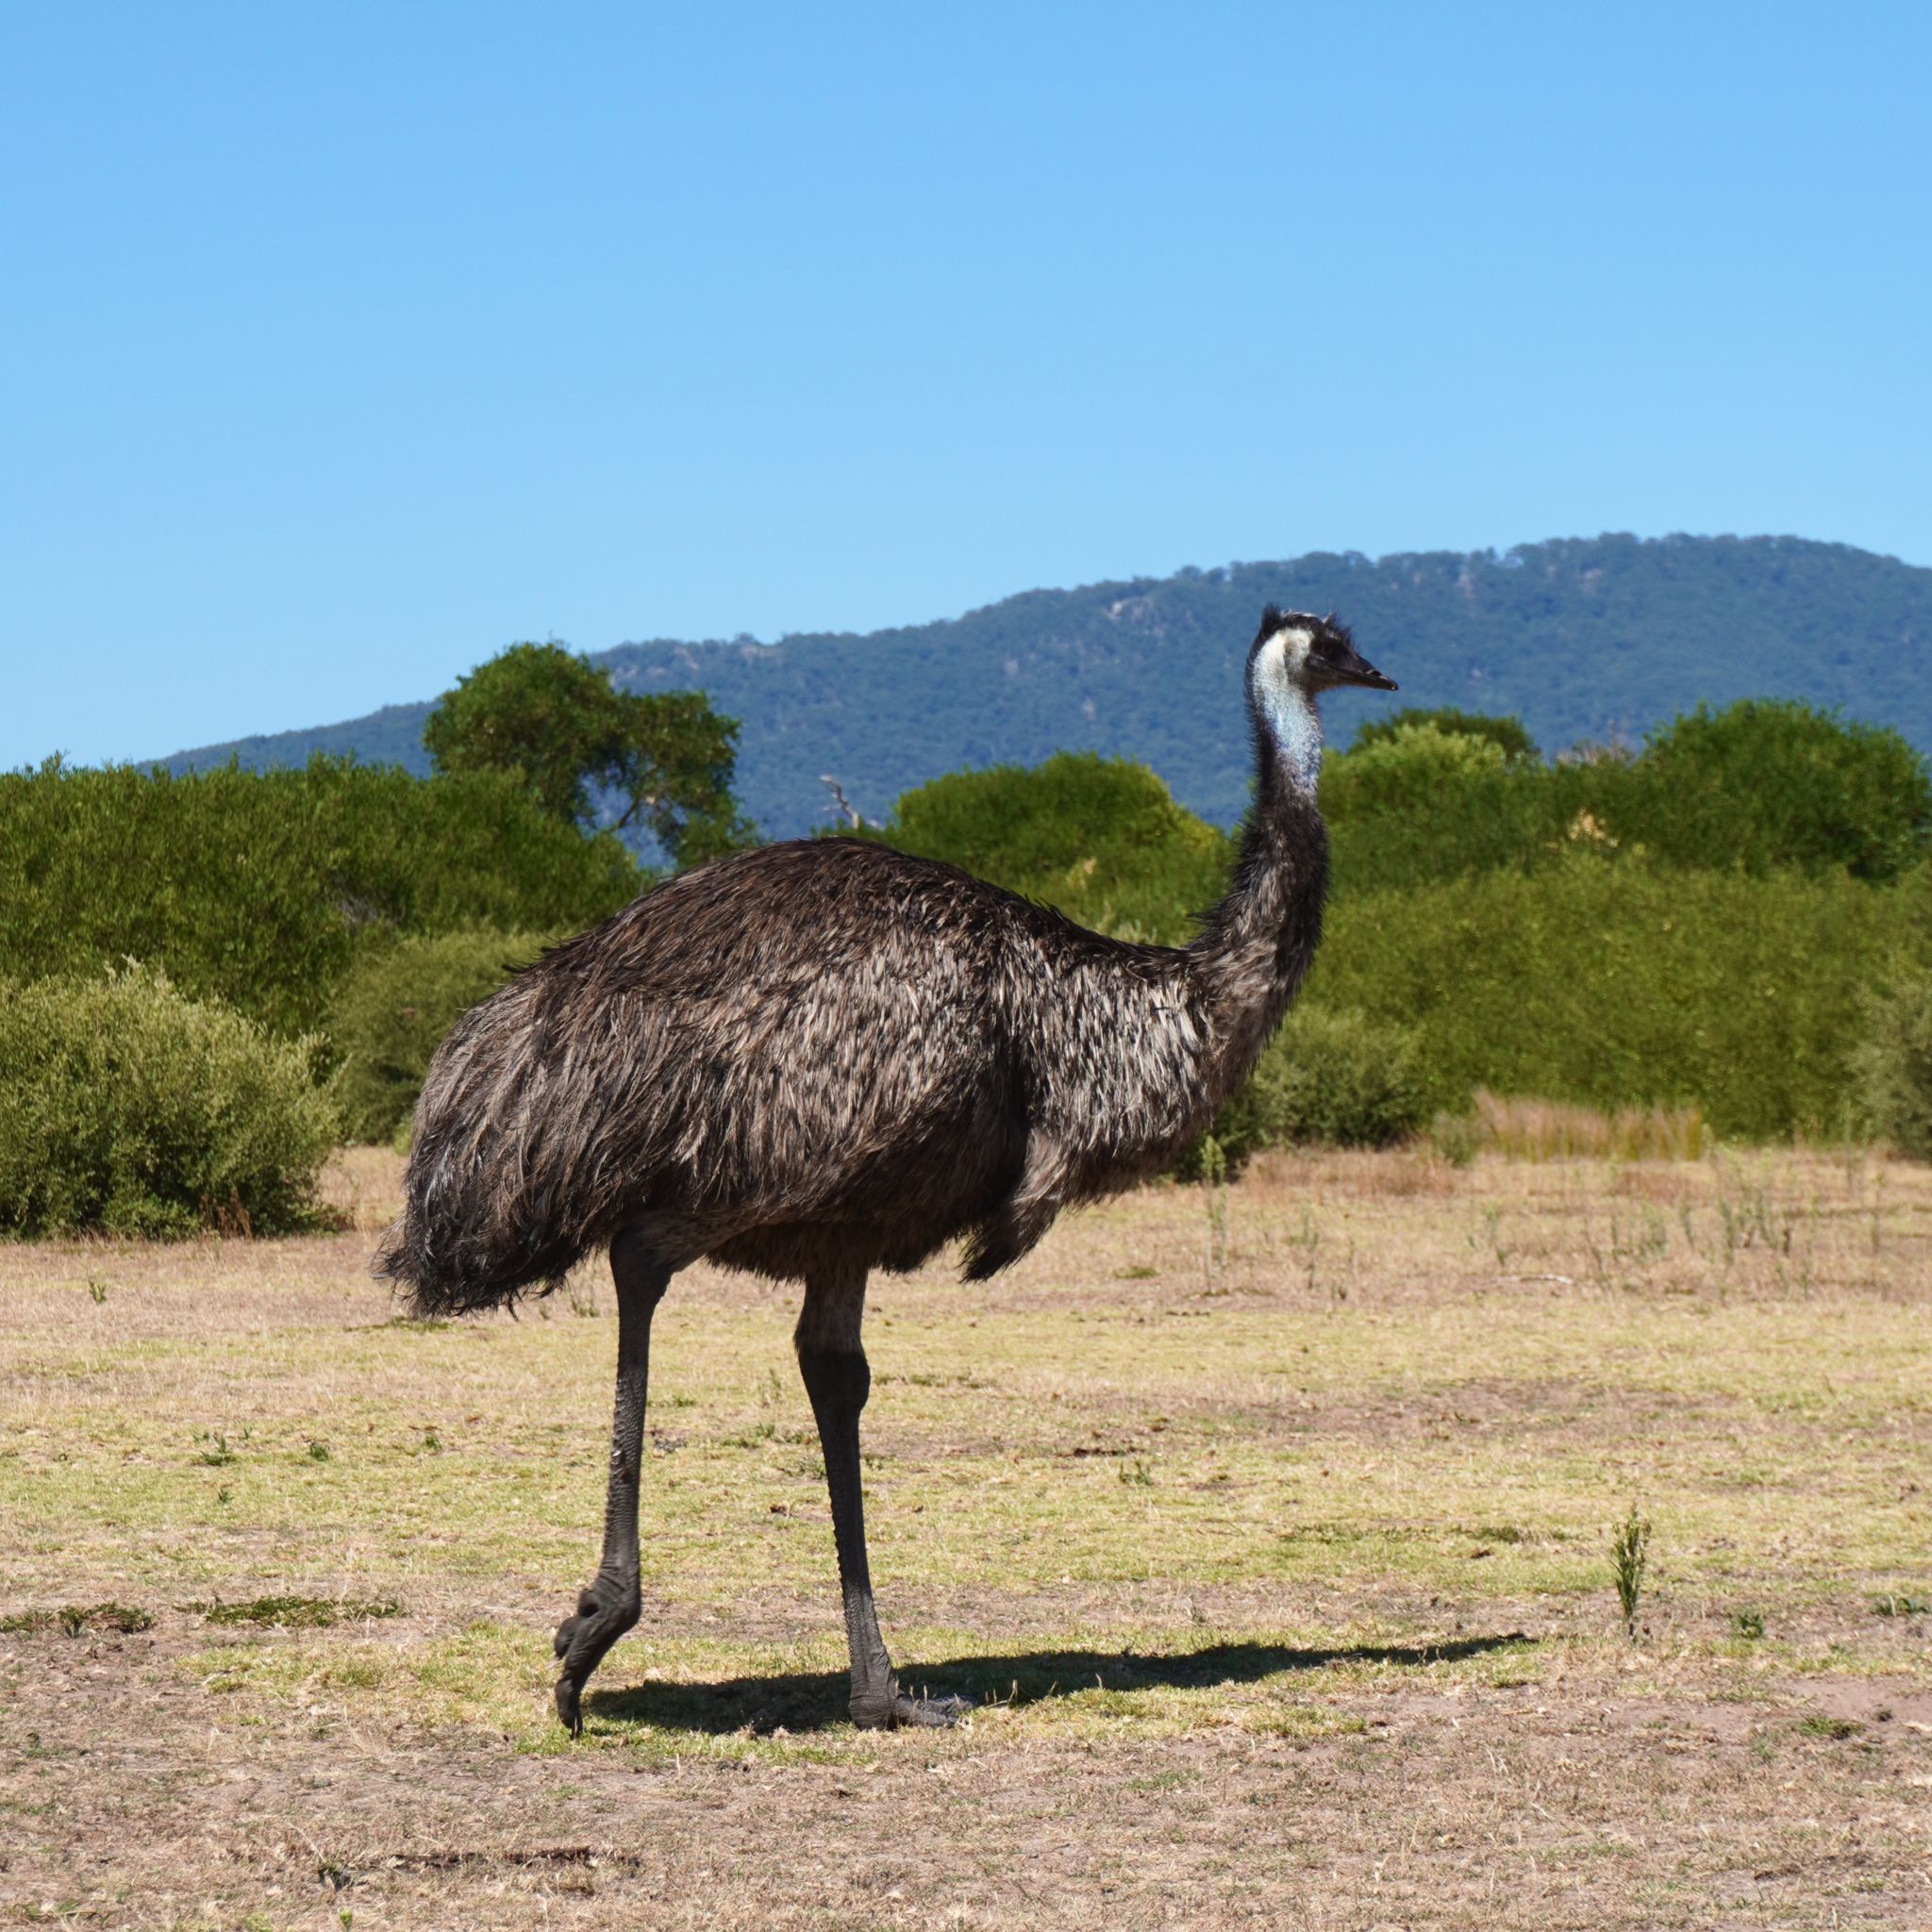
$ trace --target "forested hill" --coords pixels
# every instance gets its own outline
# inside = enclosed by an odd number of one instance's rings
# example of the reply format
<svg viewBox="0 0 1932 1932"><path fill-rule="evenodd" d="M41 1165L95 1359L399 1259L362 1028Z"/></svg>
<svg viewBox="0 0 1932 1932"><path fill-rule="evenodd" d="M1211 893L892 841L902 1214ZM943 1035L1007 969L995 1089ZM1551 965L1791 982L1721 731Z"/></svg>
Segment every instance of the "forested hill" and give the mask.
<svg viewBox="0 0 1932 1932"><path fill-rule="evenodd" d="M746 808L768 835L793 835L833 816L821 774L832 774L867 816L882 817L899 792L946 771L1086 748L1144 760L1195 810L1225 824L1243 808L1249 773L1238 671L1262 604L1339 612L1371 658L1402 683L1401 703L1519 713L1546 752L1583 739L1639 739L1648 726L1697 703L1752 695L1800 696L1896 727L1932 752L1932 572L1848 547L1787 538L1603 538L1537 543L1501 554L1326 555L1018 595L950 621L862 635L792 635L774 644L652 641L596 654L624 686L641 691L702 688L717 708L742 720L739 786ZM252 766L303 761L316 749L427 769L419 738L427 704L391 707L359 720L181 752L164 762L177 770L239 758ZM1351 694L1330 700L1330 738L1343 743L1373 701ZM478 658L506 640L479 641Z"/></svg>

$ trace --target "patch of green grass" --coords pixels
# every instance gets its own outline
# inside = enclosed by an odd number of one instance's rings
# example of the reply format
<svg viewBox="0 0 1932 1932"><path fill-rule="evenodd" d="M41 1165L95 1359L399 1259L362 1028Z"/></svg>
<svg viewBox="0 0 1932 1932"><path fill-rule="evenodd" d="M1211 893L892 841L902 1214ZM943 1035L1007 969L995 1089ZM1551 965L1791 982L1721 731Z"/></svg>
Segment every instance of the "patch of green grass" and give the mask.
<svg viewBox="0 0 1932 1932"><path fill-rule="evenodd" d="M0 1634L37 1634L58 1628L63 1634L75 1638L91 1629L112 1631L121 1634L135 1634L151 1628L156 1621L152 1613L143 1608L111 1601L87 1606L72 1606L26 1610L0 1618Z"/></svg>
<svg viewBox="0 0 1932 1932"><path fill-rule="evenodd" d="M393 1618L400 1614L401 1606L392 1598L371 1600L336 1599L295 1595L272 1595L233 1603L220 1601L190 1603L182 1607L217 1625L247 1624L286 1628L328 1628L340 1623Z"/></svg>
<svg viewBox="0 0 1932 1932"><path fill-rule="evenodd" d="M1841 1741L1857 1736L1865 1728L1858 1721L1818 1713L1804 1718L1797 1728L1806 1736L1836 1741Z"/></svg>

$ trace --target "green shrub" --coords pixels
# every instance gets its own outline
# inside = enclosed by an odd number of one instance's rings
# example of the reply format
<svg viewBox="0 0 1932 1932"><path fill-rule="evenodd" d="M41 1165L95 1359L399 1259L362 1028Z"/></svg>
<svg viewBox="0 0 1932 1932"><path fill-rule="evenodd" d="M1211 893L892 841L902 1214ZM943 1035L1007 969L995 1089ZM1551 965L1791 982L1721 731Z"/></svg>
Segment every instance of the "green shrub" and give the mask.
<svg viewBox="0 0 1932 1932"><path fill-rule="evenodd" d="M903 795L879 837L902 850L942 860L991 881L1057 907L1090 927L1148 941L1174 943L1191 936L1195 917L1224 891L1234 848L1226 836L1177 805L1159 777L1135 762L1086 753L1061 753L1032 768L1008 766L950 774Z"/></svg>
<svg viewBox="0 0 1932 1932"><path fill-rule="evenodd" d="M1538 759L1538 746L1518 717L1468 712L1453 707L1426 708L1408 707L1391 714L1368 719L1358 728L1349 749L1351 753L1397 740L1419 727L1443 735L1472 737L1491 743L1509 763Z"/></svg>
<svg viewBox="0 0 1932 1932"><path fill-rule="evenodd" d="M1375 735L1334 762L1336 777L1346 775L1355 789L1359 804L1369 809L1425 809L1434 800L1441 787L1505 769L1509 762L1502 746L1487 736L1441 730L1432 723L1407 723Z"/></svg>
<svg viewBox="0 0 1932 1932"><path fill-rule="evenodd" d="M1932 1160L1932 972L1900 971L1868 1002L1866 1033L1857 1051L1855 1063L1864 1112L1878 1133L1901 1152L1922 1160Z"/></svg>
<svg viewBox="0 0 1932 1932"><path fill-rule="evenodd" d="M1237 1171L1264 1148L1294 1143L1378 1147L1391 1144L1418 1131L1429 1116L1417 1039L1411 1029L1395 1023L1374 1023L1356 1012L1293 1008L1245 1084L1223 1106L1209 1133L1229 1169ZM1185 1153L1175 1171L1185 1179L1207 1178L1203 1141Z"/></svg>
<svg viewBox="0 0 1932 1932"><path fill-rule="evenodd" d="M35 771L0 774L0 958L14 977L92 977L131 957L161 970L191 998L216 997L287 1035L319 1027L340 977L359 951L398 935L485 924L507 930L554 930L592 924L627 901L642 883L634 862L611 835L589 839L541 810L513 774L418 780L402 771L317 758L306 769L251 772L234 766L177 778L130 768L68 769L53 760Z"/></svg>
<svg viewBox="0 0 1932 1932"><path fill-rule="evenodd" d="M180 1236L209 1226L267 1234L313 1224L315 1175L337 1138L333 1096L313 1080L314 1039L282 1041L219 1003L188 1000L157 973L130 969L92 981L0 982L0 1233L31 1237L92 1230L132 1236Z"/></svg>
<svg viewBox="0 0 1932 1932"><path fill-rule="evenodd" d="M378 952L369 952L352 966L339 988L329 1021L329 1034L341 1062L337 1084L346 1136L359 1141L386 1141L408 1123L433 1052L458 1018L539 955L545 941L542 936L501 933L486 928L467 928L447 934L404 939Z"/></svg>
<svg viewBox="0 0 1932 1932"><path fill-rule="evenodd" d="M1382 1148L1416 1133L1430 1116L1430 1096L1425 1092L1417 1036L1408 1026L1389 1019L1375 1020L1357 1011L1298 1006L1291 1014L1257 1065L1253 1080L1262 1118L1274 1141Z"/></svg>

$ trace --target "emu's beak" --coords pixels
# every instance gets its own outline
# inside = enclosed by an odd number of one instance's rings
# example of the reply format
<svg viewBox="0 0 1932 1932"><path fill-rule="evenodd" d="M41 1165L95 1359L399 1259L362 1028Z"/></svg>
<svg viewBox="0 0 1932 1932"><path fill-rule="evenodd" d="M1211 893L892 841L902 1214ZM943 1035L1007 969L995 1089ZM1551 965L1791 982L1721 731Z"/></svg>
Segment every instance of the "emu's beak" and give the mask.
<svg viewBox="0 0 1932 1932"><path fill-rule="evenodd" d="M1332 663L1331 670L1340 682L1381 691L1393 691L1399 689L1395 681L1379 673L1368 660L1351 647L1347 658Z"/></svg>

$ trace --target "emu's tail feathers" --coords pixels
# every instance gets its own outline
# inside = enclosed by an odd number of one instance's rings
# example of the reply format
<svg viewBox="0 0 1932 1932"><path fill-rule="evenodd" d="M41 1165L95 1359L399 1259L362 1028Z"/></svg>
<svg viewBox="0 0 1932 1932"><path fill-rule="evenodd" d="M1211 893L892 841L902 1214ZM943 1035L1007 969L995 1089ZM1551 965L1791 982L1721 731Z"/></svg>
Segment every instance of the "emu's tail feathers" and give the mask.
<svg viewBox="0 0 1932 1932"><path fill-rule="evenodd" d="M415 1112L402 1215L383 1239L375 1272L408 1287L413 1313L427 1318L508 1306L532 1289L543 1293L558 1286L574 1264L604 1239L592 1189L582 1186L587 1121L531 1043L515 983L458 1022L433 1059Z"/></svg>
<svg viewBox="0 0 1932 1932"><path fill-rule="evenodd" d="M468 1313L511 1305L528 1291L550 1292L594 1243L564 1226L537 1227L534 1216L517 1216L508 1224L489 1213L498 1191L488 1173L460 1176L421 1171L413 1158L406 1184L405 1211L383 1237L374 1272L408 1289L410 1312L421 1318Z"/></svg>

